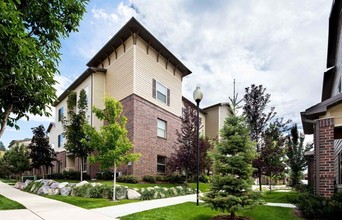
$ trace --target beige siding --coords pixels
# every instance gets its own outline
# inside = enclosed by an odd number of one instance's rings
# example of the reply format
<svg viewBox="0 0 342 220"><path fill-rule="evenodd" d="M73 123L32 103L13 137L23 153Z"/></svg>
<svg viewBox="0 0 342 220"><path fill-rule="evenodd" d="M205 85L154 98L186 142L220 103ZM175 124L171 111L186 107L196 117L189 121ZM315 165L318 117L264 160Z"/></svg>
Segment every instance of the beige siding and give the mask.
<svg viewBox="0 0 342 220"><path fill-rule="evenodd" d="M333 107L328 110L326 115L319 117L322 118L326 118L333 117L334 119L335 127L337 127L342 126L342 104L340 104L338 105Z"/></svg>
<svg viewBox="0 0 342 220"><path fill-rule="evenodd" d="M201 123L202 127L200 130L200 135L202 136L206 136L206 115L200 112L200 115L199 115L201 119Z"/></svg>
<svg viewBox="0 0 342 220"><path fill-rule="evenodd" d="M51 130L49 136L49 142L56 152L59 152L65 150L63 146L59 148L58 147L58 135L59 135L63 133L63 126L61 121L58 121L58 110L63 107L64 109L64 116L68 115L67 114L67 105L66 100L68 99L64 99L63 101L58 104L55 108L55 125ZM64 142L65 144L65 140L64 138Z"/></svg>
<svg viewBox="0 0 342 220"><path fill-rule="evenodd" d="M219 124L219 108L215 107L216 108L208 109L205 111L207 112L206 119L206 136L208 136L210 138L217 138L219 134L218 132Z"/></svg>
<svg viewBox="0 0 342 220"><path fill-rule="evenodd" d="M180 73L176 70L174 75L174 67L170 64L168 64L166 69L166 60L161 56L159 56L159 60L157 63L157 54L155 50L150 47L147 55L147 44L138 38L137 43L135 47L135 51L136 57L134 64L135 73L134 76L134 93L149 101L166 110L178 116L181 116L182 102L182 78ZM170 89L170 106L152 97L152 80L154 79Z"/></svg>
<svg viewBox="0 0 342 220"><path fill-rule="evenodd" d="M118 54L118 59L111 60L111 65L107 67L106 80L106 93L111 97L117 100L121 100L126 97L133 93L133 46L127 47L131 44L126 44L126 53L121 53L119 49L120 54ZM122 48L123 46L119 47Z"/></svg>
<svg viewBox="0 0 342 220"><path fill-rule="evenodd" d="M92 105L98 108L103 108L104 104L105 93L106 87L106 83L105 78L106 80L106 74L101 72L96 72L98 73L93 74L93 79L92 86L93 84L92 95ZM103 124L101 120L99 120L93 113L91 118L92 124L92 126L98 129L99 129L102 124Z"/></svg>
<svg viewBox="0 0 342 220"><path fill-rule="evenodd" d="M219 128L218 126L219 131L223 128L225 119L226 119L229 113L229 110L227 105L221 105L223 106L219 106Z"/></svg>

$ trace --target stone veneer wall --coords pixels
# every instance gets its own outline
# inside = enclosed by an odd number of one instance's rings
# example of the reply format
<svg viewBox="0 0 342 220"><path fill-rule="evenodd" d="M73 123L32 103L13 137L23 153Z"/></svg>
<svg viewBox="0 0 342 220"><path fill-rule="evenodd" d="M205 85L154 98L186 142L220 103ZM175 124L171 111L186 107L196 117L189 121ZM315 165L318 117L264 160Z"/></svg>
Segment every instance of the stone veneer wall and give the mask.
<svg viewBox="0 0 342 220"><path fill-rule="evenodd" d="M120 171L127 174L131 174L140 178L146 175L157 175L157 155L166 156L166 158L170 157L171 153L174 152L174 146L177 138L176 133L176 129L180 130L181 124L181 118L159 107L136 95L133 94L120 101L124 107L123 113L128 119L126 126L128 130L128 135L130 139L134 144L134 152L142 154L139 161L135 162L130 166L120 167ZM157 137L157 118L167 122L167 139Z"/></svg>
<svg viewBox="0 0 342 220"><path fill-rule="evenodd" d="M327 197L331 197L334 193L334 179L335 175L334 170L334 118L327 118L325 119L321 119L317 120L315 134L314 136L315 140L315 146L314 169L314 183L315 193L322 196Z"/></svg>

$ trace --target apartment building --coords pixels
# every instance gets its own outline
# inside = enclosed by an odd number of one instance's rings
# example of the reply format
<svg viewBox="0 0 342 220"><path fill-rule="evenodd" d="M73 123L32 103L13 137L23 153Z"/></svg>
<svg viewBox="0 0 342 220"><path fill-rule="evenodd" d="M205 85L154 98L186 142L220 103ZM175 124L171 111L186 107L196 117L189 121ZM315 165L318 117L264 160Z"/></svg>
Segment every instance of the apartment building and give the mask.
<svg viewBox="0 0 342 220"><path fill-rule="evenodd" d="M127 119L127 127L129 139L134 143L134 151L142 154L139 161L122 166L118 171L122 174L128 174L137 176L165 174L167 161L173 151L176 139L176 130L180 129L182 112L184 102L192 103L182 96L182 82L185 76L191 74L190 70L145 28L134 18L131 18L106 44L87 64L87 68L69 87L58 99L55 104L56 110L55 116L56 121L50 124L48 130L51 144L57 153L57 160L54 171L59 172L66 170L79 170L81 160L65 151L64 145L67 140L63 137L62 117L67 115L67 99L68 91L77 91L77 97L83 88L86 92L89 106L103 107L105 96L113 97L121 102L123 106L123 112ZM212 138L217 137L219 129L224 125L222 121L229 112L229 105L221 103L201 110L202 125L202 134L207 134ZM89 110L87 114L88 122L97 129L104 124ZM100 169L97 165L83 164L86 172L92 176Z"/></svg>
<svg viewBox="0 0 342 220"><path fill-rule="evenodd" d="M342 191L342 65L341 61L342 55L342 50L341 46L342 40L341 30L342 24L342 0L337 0L333 2L329 20L329 33L327 59L327 70L323 75L323 81L321 102L307 109L301 113L303 128L305 134L314 134L314 151L306 153L309 162L308 173L309 184L314 185L315 194L327 197L331 197L335 191Z"/></svg>

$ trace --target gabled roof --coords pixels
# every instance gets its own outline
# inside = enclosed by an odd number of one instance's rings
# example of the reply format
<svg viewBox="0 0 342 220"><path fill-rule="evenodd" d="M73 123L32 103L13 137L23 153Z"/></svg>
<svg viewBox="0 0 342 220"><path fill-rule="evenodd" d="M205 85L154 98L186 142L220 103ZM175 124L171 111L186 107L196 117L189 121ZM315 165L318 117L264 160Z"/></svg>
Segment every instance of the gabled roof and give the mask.
<svg viewBox="0 0 342 220"><path fill-rule="evenodd" d="M322 91L322 95L321 100L322 102L330 98L331 97L334 80L336 71L336 67L335 66L331 68L324 73L323 82Z"/></svg>
<svg viewBox="0 0 342 220"><path fill-rule="evenodd" d="M327 68L334 66L335 66L336 62L336 57L337 41L339 25L338 24L339 20L339 16L342 6L342 2L339 0L333 2L332 7L330 14L329 21L329 26L328 41Z"/></svg>
<svg viewBox="0 0 342 220"><path fill-rule="evenodd" d="M181 72L183 77L187 75L191 74L191 71L177 58L158 40L143 26L133 17L105 44L105 45L87 64L87 66L92 67L96 67L98 66L111 54L125 41L135 33L157 51L162 56L166 59Z"/></svg>
<svg viewBox="0 0 342 220"><path fill-rule="evenodd" d="M307 134L313 134L313 128L312 123L311 121L320 118L318 117L324 115L327 113L328 109L341 103L342 103L342 94L338 94L330 98L311 107L305 110L305 112L301 112L301 116L303 127L304 133Z"/></svg>

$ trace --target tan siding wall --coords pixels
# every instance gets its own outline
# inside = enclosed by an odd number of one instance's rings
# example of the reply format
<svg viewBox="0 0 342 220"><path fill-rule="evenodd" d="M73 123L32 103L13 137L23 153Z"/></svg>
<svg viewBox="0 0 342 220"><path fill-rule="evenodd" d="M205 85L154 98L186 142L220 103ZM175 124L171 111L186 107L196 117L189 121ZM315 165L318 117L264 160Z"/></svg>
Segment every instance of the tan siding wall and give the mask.
<svg viewBox="0 0 342 220"><path fill-rule="evenodd" d="M333 107L328 110L326 115L319 117L322 118L327 118L332 117L334 118L335 126L336 127L342 126L342 104L340 104L338 105Z"/></svg>
<svg viewBox="0 0 342 220"><path fill-rule="evenodd" d="M219 131L218 132L223 128L225 119L228 117L228 112L229 114L228 107L225 105L221 106L219 108L220 115L219 113L219 128L218 126Z"/></svg>
<svg viewBox="0 0 342 220"><path fill-rule="evenodd" d="M67 105L66 100L68 99L64 99L63 101L58 104L55 108L55 125L51 130L49 136L49 142L52 147L53 145L54 150L57 152L59 152L65 150L63 146L59 148L58 147L58 135L62 134L63 132L63 126L61 121L58 121L58 111L62 106L64 109L64 116L68 115L67 114ZM65 144L65 140L64 138L64 142Z"/></svg>
<svg viewBox="0 0 342 220"><path fill-rule="evenodd" d="M204 115L204 114L200 112L200 113L199 117L200 116L202 128L200 130L200 135L202 136L206 136L206 115Z"/></svg>
<svg viewBox="0 0 342 220"><path fill-rule="evenodd" d="M133 48L131 45L128 49L126 44L126 52L118 55L118 59L112 61L110 66L107 67L106 80L106 92L109 96L114 98L117 100L121 100L126 97L133 93Z"/></svg>
<svg viewBox="0 0 342 220"><path fill-rule="evenodd" d="M173 65L169 64L166 70L166 60L161 56L159 56L159 62L157 62L157 53L153 48L149 47L149 53L147 54L146 50L147 44L138 37L137 44L135 47L136 53L135 67L134 84L134 93L140 96L154 104L178 116L181 116L182 102L182 78L180 73L176 70L175 75ZM152 97L152 79L154 79L161 83L165 86L170 89L170 106L168 106L164 103L157 100Z"/></svg>
<svg viewBox="0 0 342 220"><path fill-rule="evenodd" d="M98 108L103 108L104 104L105 93L106 87L106 74L104 73L98 72L94 74L93 75L93 87L92 94L93 92L92 102L93 106L95 106ZM93 113L92 116L92 124L95 128L99 129L102 124L103 124L102 121L97 118Z"/></svg>
<svg viewBox="0 0 342 220"><path fill-rule="evenodd" d="M219 112L217 107L214 108L206 110L207 111L206 120L206 136L208 136L210 138L216 138L218 137L219 119Z"/></svg>

